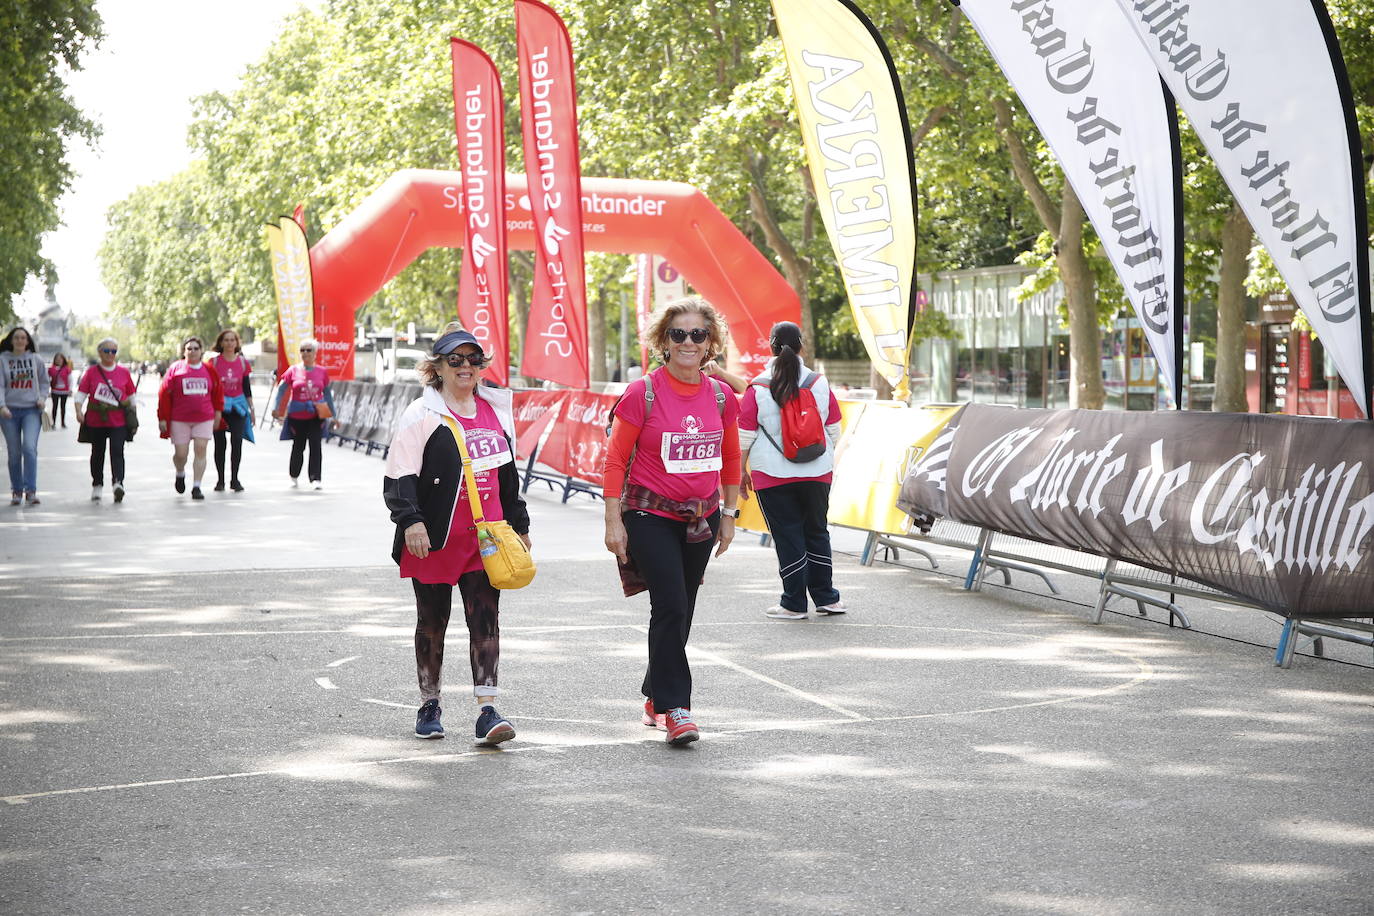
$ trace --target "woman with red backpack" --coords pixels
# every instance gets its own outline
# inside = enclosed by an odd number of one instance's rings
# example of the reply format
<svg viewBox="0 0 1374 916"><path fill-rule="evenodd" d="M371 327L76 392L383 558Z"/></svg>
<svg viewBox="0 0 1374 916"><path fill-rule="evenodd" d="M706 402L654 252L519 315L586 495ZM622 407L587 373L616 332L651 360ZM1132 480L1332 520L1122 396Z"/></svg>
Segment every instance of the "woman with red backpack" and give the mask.
<svg viewBox="0 0 1374 916"><path fill-rule="evenodd" d="M844 614L847 610L833 584L832 558L827 519L835 446L840 430L839 404L824 377L802 364L803 343L798 325L780 321L770 332L771 361L742 397L739 425L741 453L747 457L746 492L751 485L759 500L777 554L783 590L779 603L764 612L769 618L798 620L808 618L808 592L820 615Z"/></svg>

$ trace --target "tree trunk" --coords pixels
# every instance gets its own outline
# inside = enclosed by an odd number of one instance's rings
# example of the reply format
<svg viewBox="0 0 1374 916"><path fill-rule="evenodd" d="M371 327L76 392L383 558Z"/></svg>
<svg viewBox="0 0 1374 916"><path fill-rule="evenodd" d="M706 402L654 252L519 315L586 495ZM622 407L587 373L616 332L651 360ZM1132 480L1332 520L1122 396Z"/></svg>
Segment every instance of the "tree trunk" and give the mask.
<svg viewBox="0 0 1374 916"><path fill-rule="evenodd" d="M1246 392L1245 357L1245 304L1244 281L1248 271L1248 256L1252 246L1252 229L1238 203L1228 215L1222 229L1220 274L1217 302L1217 348L1213 410L1220 412L1247 412L1249 408Z"/></svg>
<svg viewBox="0 0 1374 916"><path fill-rule="evenodd" d="M815 326L808 291L810 266L783 233L759 187L759 183L756 179L749 186L751 216L763 233L768 244L778 255L784 277L796 293L800 302L800 327L805 345L810 349L814 348ZM770 329L762 328L765 334Z"/></svg>
<svg viewBox="0 0 1374 916"><path fill-rule="evenodd" d="M1098 410L1103 407L1105 397L1101 368L1101 328L1098 320L1094 277L1083 246L1083 230L1085 215L1080 202L1067 181L1064 183L1059 234L1056 245L1056 260L1066 294L1070 329L1071 378L1070 407Z"/></svg>
<svg viewBox="0 0 1374 916"><path fill-rule="evenodd" d="M522 362L523 349L522 345L528 326L530 302L529 303L530 287L527 272L512 268L510 272L510 295L511 313L509 343L511 364L519 366ZM532 270L532 261L528 255L512 253L512 266L523 265Z"/></svg>

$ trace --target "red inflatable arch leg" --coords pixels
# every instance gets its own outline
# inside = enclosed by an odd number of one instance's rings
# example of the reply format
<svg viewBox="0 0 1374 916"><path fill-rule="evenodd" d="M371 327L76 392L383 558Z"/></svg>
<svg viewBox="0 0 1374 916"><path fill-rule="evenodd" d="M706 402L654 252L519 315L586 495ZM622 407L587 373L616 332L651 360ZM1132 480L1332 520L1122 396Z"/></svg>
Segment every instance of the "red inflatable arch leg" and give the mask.
<svg viewBox="0 0 1374 916"><path fill-rule="evenodd" d="M766 334L776 321L800 321L800 301L777 270L699 190L684 183L583 177L582 181L584 236L587 250L664 255L698 292L717 307L728 322L740 362L731 368L749 375L757 374L769 357ZM433 247L461 248L464 239L460 210L460 172L406 169L392 176L310 249L315 297L320 314L349 320L369 298L424 251ZM534 240L524 174L506 176L509 247L532 251ZM351 361L346 376L352 377Z"/></svg>

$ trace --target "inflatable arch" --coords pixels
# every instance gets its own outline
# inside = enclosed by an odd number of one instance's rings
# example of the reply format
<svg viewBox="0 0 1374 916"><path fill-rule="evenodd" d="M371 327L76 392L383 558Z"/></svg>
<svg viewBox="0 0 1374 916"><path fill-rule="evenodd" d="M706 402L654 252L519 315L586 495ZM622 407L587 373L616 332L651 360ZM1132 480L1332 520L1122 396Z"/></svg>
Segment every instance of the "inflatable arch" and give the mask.
<svg viewBox="0 0 1374 916"><path fill-rule="evenodd" d="M767 333L775 321L800 321L799 297L775 268L702 192L684 183L584 177L582 181L584 233L586 250L663 255L681 273L689 284L719 309L729 323L738 369L753 375L769 358ZM460 206L461 175L457 171L405 170L393 175L311 248L310 253L320 341L353 341L355 312L378 290L423 252L432 247L462 248L464 238ZM507 222L510 249L533 250L534 236L525 174L506 174ZM335 377L352 378L351 348L347 365L340 365Z"/></svg>

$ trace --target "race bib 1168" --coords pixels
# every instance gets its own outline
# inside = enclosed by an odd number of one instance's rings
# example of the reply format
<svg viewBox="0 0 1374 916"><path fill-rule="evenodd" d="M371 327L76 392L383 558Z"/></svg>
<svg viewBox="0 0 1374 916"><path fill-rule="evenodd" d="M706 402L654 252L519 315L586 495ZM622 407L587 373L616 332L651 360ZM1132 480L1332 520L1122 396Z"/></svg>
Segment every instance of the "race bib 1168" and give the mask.
<svg viewBox="0 0 1374 916"><path fill-rule="evenodd" d="M663 432L661 447L661 456L665 470L672 474L683 474L719 471L722 467L722 450L723 432L719 430L700 432Z"/></svg>

